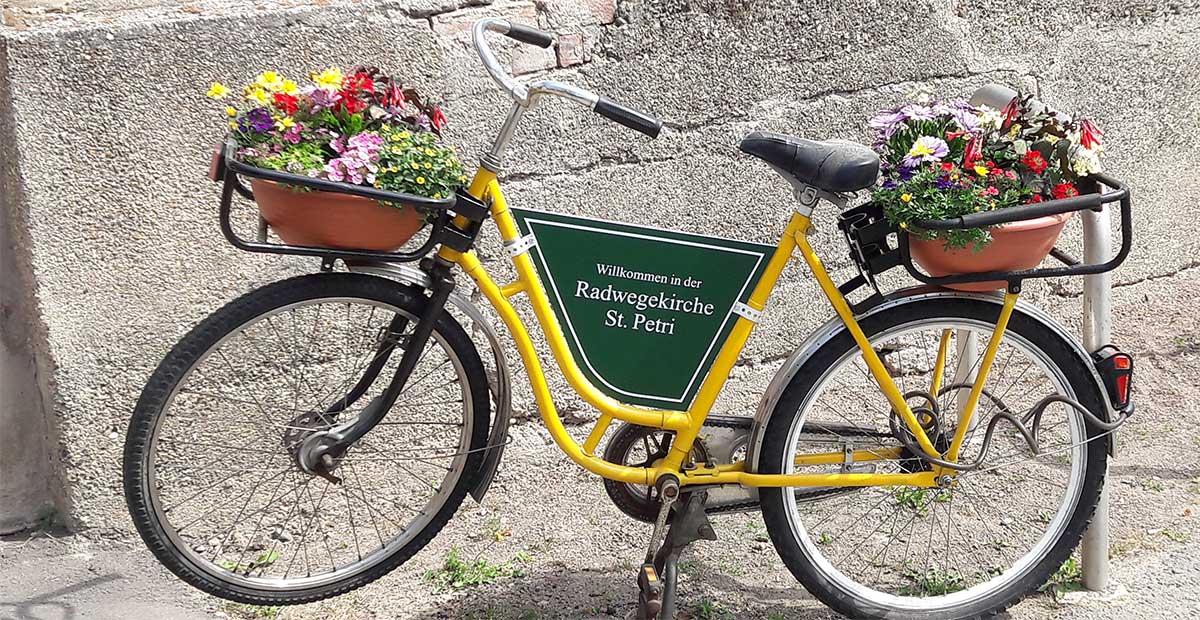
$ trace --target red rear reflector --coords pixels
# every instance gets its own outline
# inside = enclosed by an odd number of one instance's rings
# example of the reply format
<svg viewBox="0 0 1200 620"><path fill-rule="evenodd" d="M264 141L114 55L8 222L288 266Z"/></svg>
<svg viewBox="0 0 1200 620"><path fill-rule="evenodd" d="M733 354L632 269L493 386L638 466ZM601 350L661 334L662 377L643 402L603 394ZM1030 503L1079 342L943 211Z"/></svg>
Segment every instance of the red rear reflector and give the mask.
<svg viewBox="0 0 1200 620"><path fill-rule="evenodd" d="M1126 374L1116 376L1116 381L1117 403L1127 403L1129 399L1128 391L1130 375Z"/></svg>
<svg viewBox="0 0 1200 620"><path fill-rule="evenodd" d="M1092 355L1097 370L1103 380L1107 392L1112 405L1116 410L1124 410L1130 406L1132 373L1133 374L1133 357L1121 351L1115 345L1106 345Z"/></svg>

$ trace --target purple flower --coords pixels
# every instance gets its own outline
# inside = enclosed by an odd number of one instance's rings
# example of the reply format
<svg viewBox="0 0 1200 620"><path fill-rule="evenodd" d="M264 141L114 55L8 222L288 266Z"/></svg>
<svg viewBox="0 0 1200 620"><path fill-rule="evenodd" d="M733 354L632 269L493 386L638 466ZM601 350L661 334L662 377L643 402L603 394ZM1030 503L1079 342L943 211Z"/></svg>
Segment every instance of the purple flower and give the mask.
<svg viewBox="0 0 1200 620"><path fill-rule="evenodd" d="M319 88L315 88L307 94L312 102L312 112L318 112L322 110L332 108L341 99L341 95L337 92Z"/></svg>
<svg viewBox="0 0 1200 620"><path fill-rule="evenodd" d="M929 106L915 103L904 105L899 111L908 120L933 120L937 115L933 108Z"/></svg>
<svg viewBox="0 0 1200 620"><path fill-rule="evenodd" d="M262 106L251 110L238 121L239 131L243 132L247 132L251 131L260 133L272 130L274 127L274 122L268 110Z"/></svg>
<svg viewBox="0 0 1200 620"><path fill-rule="evenodd" d="M881 142L885 141L890 138L900 125L908 118L898 110L892 111L884 111L868 121L868 126L877 131L877 139Z"/></svg>
<svg viewBox="0 0 1200 620"><path fill-rule="evenodd" d="M956 107L951 110L950 115L962 130L973 133L979 131L979 118L973 108L962 108Z"/></svg>
<svg viewBox="0 0 1200 620"><path fill-rule="evenodd" d="M282 136L283 140L292 144L298 144L301 140L301 133L303 126L298 123L286 130Z"/></svg>
<svg viewBox="0 0 1200 620"><path fill-rule="evenodd" d="M955 186L954 182L950 180L947 176L940 176L935 183L936 188L942 190L947 190Z"/></svg>
<svg viewBox="0 0 1200 620"><path fill-rule="evenodd" d="M931 136L920 136L913 144L903 160L903 166L908 167L915 167L924 162L937 162L949 153L949 148L945 141L939 138Z"/></svg>

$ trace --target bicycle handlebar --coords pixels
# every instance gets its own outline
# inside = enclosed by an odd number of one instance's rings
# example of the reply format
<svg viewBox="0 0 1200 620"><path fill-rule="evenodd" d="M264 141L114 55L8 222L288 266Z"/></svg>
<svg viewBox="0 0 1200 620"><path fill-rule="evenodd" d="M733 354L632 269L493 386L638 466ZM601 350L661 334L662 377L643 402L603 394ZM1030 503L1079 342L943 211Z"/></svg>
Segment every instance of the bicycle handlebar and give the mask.
<svg viewBox="0 0 1200 620"><path fill-rule="evenodd" d="M508 31L506 35L514 40L544 48L548 48L554 45L556 39L553 34L517 23L510 23Z"/></svg>
<svg viewBox="0 0 1200 620"><path fill-rule="evenodd" d="M475 49L491 78L521 106L529 107L538 95L550 95L562 97L584 105L601 116L654 138L659 134L662 124L659 120L575 86L550 80L542 80L526 85L516 81L497 59L486 40L486 33L490 31L505 35L517 41L546 48L553 46L556 40L553 34L498 18L488 18L476 22L472 29L472 38Z"/></svg>

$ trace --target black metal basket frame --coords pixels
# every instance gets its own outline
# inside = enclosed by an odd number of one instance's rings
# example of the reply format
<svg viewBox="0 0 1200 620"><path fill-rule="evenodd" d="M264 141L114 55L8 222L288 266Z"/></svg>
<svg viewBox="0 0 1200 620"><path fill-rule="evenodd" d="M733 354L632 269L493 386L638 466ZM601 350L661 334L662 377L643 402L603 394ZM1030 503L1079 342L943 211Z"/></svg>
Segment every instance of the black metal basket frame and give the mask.
<svg viewBox="0 0 1200 620"><path fill-rule="evenodd" d="M844 295L868 284L879 294L875 276L901 264L908 273L920 282L936 286L997 281L1005 281L1011 291L1018 291L1024 279L1089 275L1112 271L1128 257L1132 243L1132 220L1130 191L1125 184L1107 175L1097 174L1086 178L1087 182L1080 181L1088 191L1080 195L992 211L976 213L950 219L913 221L912 226L923 230L938 231L983 228L1059 214L1102 209L1107 204L1120 202L1121 245L1115 256L1102 263L1086 264L1055 248L1050 254L1064 265L1060 267L1041 267L1016 271L996 271L935 276L924 273L913 263L909 242L910 233L887 222L879 205L868 203L847 211L840 216L838 224L850 247L850 255L860 274L840 287ZM895 232L898 237L894 248L888 241L888 237ZM1101 184L1109 191L1101 191Z"/></svg>
<svg viewBox="0 0 1200 620"><path fill-rule="evenodd" d="M322 257L323 266L331 266L334 260L397 262L413 262L425 257L438 245L444 245L461 252L469 250L478 236L481 223L489 216L489 210L482 202L461 190L454 195L441 199L338 182L256 167L238 160L235 156L237 144L229 140L219 151L214 166L215 180L223 182L219 212L221 230L227 240L236 248L251 252ZM383 202L398 203L430 213L433 217L428 237L420 246L408 251L383 251L344 249L265 242L265 223L260 219L259 239L251 242L239 236L233 228L231 218L233 197L236 193L249 200L254 200L253 192L239 177L262 179L286 185L367 198ZM461 227L453 221L455 215L463 216L469 223Z"/></svg>

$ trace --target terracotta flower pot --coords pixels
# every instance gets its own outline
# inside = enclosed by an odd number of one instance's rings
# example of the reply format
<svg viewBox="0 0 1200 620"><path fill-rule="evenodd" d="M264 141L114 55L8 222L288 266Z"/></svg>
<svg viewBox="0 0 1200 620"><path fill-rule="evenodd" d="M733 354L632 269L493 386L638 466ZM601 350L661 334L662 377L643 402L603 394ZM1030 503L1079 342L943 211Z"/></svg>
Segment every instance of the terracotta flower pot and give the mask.
<svg viewBox="0 0 1200 620"><path fill-rule="evenodd" d="M338 193L317 191L298 191L271 181L252 179L251 187L262 216L279 237L288 244L331 248L388 251L398 249L416 234L424 224L423 214L411 207L398 208L385 205L370 199Z"/></svg>
<svg viewBox="0 0 1200 620"><path fill-rule="evenodd" d="M1071 213L1067 213L997 226L990 229L992 242L976 253L971 244L963 248L945 249L945 240L920 240L910 237L910 249L912 258L932 276L999 271L1014 271L1034 268L1046 257L1054 246ZM998 289L1006 287L1005 281L990 281L977 283L951 284L946 288L968 291L985 291Z"/></svg>

